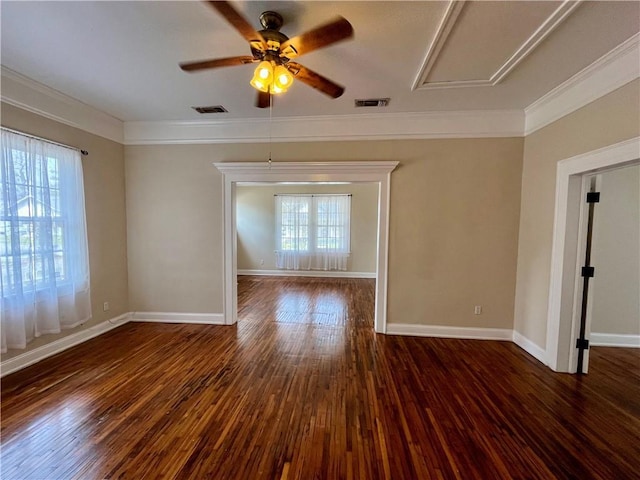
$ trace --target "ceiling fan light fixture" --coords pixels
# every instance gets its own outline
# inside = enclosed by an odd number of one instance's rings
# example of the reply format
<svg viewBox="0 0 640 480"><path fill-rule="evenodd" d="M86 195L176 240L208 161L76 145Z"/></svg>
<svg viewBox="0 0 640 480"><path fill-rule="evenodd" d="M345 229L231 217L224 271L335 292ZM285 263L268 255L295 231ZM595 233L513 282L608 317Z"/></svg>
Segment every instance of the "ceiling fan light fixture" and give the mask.
<svg viewBox="0 0 640 480"><path fill-rule="evenodd" d="M250 83L253 87L260 91L264 92L268 92L271 84L273 83L274 71L272 63L269 61L264 60L259 64L254 73L254 75Z"/></svg>
<svg viewBox="0 0 640 480"><path fill-rule="evenodd" d="M273 82L271 86L271 93L282 93L286 92L291 85L293 81L293 75L282 65L277 65L274 70L274 75Z"/></svg>

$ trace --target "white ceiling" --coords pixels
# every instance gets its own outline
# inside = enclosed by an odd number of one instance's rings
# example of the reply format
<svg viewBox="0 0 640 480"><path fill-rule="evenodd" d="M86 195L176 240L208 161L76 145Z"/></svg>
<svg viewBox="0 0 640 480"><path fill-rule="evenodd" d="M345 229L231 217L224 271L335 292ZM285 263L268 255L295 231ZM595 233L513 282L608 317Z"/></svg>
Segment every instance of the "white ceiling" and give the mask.
<svg viewBox="0 0 640 480"><path fill-rule="evenodd" d="M640 31L640 2L584 2L577 5L560 1L526 2L375 1L371 2L325 1L240 1L232 3L259 30L258 15L265 10L276 10L286 19L282 31L292 37L342 14L354 26L355 38L300 57L298 62L347 87L343 96L333 100L297 81L289 92L275 99L273 117L280 117L450 111L522 109ZM244 65L189 74L178 69L179 62L250 54L247 43L214 9L202 2L1 2L1 61L4 66L126 122L151 121L265 118L269 113L254 107L255 91L248 83L254 66ZM354 98L391 97L390 106L384 109L354 109ZM228 113L202 116L189 107L220 104L227 108Z"/></svg>

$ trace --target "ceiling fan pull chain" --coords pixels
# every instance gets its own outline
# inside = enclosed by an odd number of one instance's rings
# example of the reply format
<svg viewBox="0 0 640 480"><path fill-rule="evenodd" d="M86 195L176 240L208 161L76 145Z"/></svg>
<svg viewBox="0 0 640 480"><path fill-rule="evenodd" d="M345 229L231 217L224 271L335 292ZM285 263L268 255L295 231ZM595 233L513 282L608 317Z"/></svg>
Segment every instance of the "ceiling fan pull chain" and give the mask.
<svg viewBox="0 0 640 480"><path fill-rule="evenodd" d="M272 163L272 154L271 150L272 140L272 105L273 107L272 100L273 96L269 92L269 158L268 163L269 169L271 169Z"/></svg>

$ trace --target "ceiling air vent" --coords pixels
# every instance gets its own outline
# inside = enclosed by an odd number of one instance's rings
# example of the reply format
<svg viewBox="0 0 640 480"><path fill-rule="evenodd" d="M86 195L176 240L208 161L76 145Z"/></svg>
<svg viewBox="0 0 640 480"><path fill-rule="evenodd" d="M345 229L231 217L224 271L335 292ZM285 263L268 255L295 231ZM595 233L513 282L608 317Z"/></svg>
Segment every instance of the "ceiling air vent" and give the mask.
<svg viewBox="0 0 640 480"><path fill-rule="evenodd" d="M373 99L355 99L355 107L387 107L391 98L375 98Z"/></svg>
<svg viewBox="0 0 640 480"><path fill-rule="evenodd" d="M192 108L201 114L218 113L223 113L228 112L224 107L220 105L215 105L217 106L212 106L192 107Z"/></svg>

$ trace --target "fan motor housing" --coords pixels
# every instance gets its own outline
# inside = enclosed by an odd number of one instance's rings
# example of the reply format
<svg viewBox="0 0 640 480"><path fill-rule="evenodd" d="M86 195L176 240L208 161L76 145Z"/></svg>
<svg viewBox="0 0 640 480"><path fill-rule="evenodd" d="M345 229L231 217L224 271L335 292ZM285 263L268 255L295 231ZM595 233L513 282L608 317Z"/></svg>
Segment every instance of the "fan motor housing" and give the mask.
<svg viewBox="0 0 640 480"><path fill-rule="evenodd" d="M283 17L279 13L272 11L265 11L260 15L259 19L262 26L267 30L278 30L282 27L283 23Z"/></svg>
<svg viewBox="0 0 640 480"><path fill-rule="evenodd" d="M287 36L277 30L265 29L259 32L267 42L272 41L276 42L279 44L284 43L288 38Z"/></svg>
<svg viewBox="0 0 640 480"><path fill-rule="evenodd" d="M257 48L252 45L251 50L255 59L265 59L266 53L270 53L274 54L276 61L279 56L279 51L280 45L290 39L278 30L283 26L283 18L279 13L272 11L265 11L260 16L260 22L264 29L259 31L260 34L266 42L268 46L267 52L263 52L261 49Z"/></svg>

